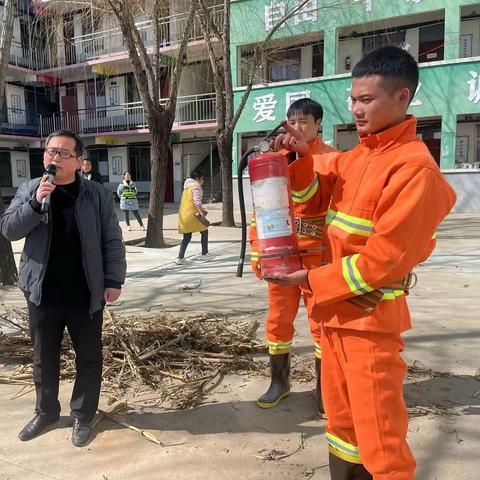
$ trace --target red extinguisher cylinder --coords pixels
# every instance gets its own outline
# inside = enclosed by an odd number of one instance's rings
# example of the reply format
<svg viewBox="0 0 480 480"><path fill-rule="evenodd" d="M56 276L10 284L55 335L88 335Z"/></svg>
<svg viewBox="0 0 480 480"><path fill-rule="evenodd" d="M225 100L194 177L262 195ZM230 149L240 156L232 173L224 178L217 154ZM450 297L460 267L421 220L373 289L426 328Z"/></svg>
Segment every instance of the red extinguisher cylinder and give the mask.
<svg viewBox="0 0 480 480"><path fill-rule="evenodd" d="M293 214L293 205L289 183L288 164L286 157L280 153L268 152L249 159L249 172L256 223L260 267L263 276L268 276L274 273L292 273L302 268L298 247L295 222Z"/></svg>

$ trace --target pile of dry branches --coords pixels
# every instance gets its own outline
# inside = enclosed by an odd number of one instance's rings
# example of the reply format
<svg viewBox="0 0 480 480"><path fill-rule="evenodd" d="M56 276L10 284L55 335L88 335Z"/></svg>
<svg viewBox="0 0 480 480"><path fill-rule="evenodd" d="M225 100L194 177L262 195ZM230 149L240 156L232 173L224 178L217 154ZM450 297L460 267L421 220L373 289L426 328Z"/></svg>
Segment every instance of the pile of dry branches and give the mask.
<svg viewBox="0 0 480 480"><path fill-rule="evenodd" d="M207 391L219 383L226 373L237 371L257 371L265 368L265 363L253 358L251 354L265 349L265 345L255 339L258 323L249 321L230 321L224 318L205 315L181 318L171 313L160 313L147 316L118 316L105 311L103 335L104 351L103 390L111 401L118 401L127 396L149 396L151 404L157 406L167 402L173 408L185 408L198 405ZM0 358L23 364L10 373L0 375L0 383L10 383L24 385L32 385L32 367L31 363L32 349L28 333L27 312L21 309L14 309L0 316L0 324L11 330L8 334L0 333ZM61 379L73 379L75 375L75 360L70 338L65 335L61 356Z"/></svg>

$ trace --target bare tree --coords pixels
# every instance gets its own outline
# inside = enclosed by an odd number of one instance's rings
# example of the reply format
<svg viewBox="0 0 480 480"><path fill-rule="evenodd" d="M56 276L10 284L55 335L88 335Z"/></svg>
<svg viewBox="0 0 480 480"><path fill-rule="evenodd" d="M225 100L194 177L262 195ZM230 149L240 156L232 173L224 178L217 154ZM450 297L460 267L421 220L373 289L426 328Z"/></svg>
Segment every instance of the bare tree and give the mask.
<svg viewBox="0 0 480 480"><path fill-rule="evenodd" d="M161 247L165 246L163 234L164 197L165 197L168 160L171 156L170 136L175 116L178 89L182 70L187 62L186 52L189 38L193 23L196 6L196 1L191 1L187 19L183 32L182 39L175 57L168 57L161 53L162 36L159 22L166 5L160 0L152 0L150 7L155 35L155 47L150 56L135 23L134 1L128 0L107 0L108 4L112 9L119 23L131 60L140 95L146 112L148 125L151 135L151 170L152 174L146 243L147 247ZM168 99L166 103L160 101L160 93L161 79L165 77L167 70L169 79L169 90Z"/></svg>
<svg viewBox="0 0 480 480"><path fill-rule="evenodd" d="M205 0L198 0L199 6L198 16L202 26L204 37L208 47L209 58L213 72L216 97L216 114L217 120L216 139L221 165L222 191L222 225L230 227L235 226L233 210L232 159L233 136L235 127L241 115L250 94L266 51L275 32L306 5L309 0L303 0L286 9L285 14L275 23L262 42L255 46L246 83L246 89L236 110L233 103L234 97L231 65L230 34L230 23L231 1L224 1L224 23L219 28L213 20L211 13ZM219 47L215 47L218 41Z"/></svg>
<svg viewBox="0 0 480 480"><path fill-rule="evenodd" d="M2 28L0 34L0 112L3 112L5 101L5 87L7 71L10 55L11 44L13 35L13 25L15 16L16 0L5 0L4 5L2 19ZM12 285L18 280L18 275L11 244L4 236L0 234L0 285ZM3 215L4 211L3 199L0 188L0 215Z"/></svg>
<svg viewBox="0 0 480 480"><path fill-rule="evenodd" d="M163 233L164 200L166 188L168 161L172 154L170 142L170 137L175 117L178 89L182 71L187 62L187 48L193 25L197 4L197 0L190 0L188 13L184 22L176 24L182 31L177 33L178 46L174 51L170 50L168 55L163 53L162 48L165 41L165 28L160 21L168 15L169 7L169 0L91 0L63 1L58 0L49 2L51 8L65 12L67 8L82 9L95 16L113 14L118 22L130 59L139 93L142 102L151 136L151 178L146 247L158 248L166 246ZM152 22L154 37L153 47L147 44L137 25L138 16L149 17ZM168 95L166 100L161 98L161 87L168 84Z"/></svg>

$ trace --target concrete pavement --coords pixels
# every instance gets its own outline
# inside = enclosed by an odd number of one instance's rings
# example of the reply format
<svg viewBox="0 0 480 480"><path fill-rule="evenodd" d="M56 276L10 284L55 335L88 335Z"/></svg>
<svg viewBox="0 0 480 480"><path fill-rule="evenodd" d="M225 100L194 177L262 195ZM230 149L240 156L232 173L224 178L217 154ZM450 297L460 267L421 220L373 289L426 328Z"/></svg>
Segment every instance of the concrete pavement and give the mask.
<svg viewBox="0 0 480 480"><path fill-rule="evenodd" d="M31 391L16 399L11 399L19 390L18 386L0 385L0 405L3 430L0 440L0 480L53 478L58 479L196 479L241 477L248 479L279 478L328 480L328 461L323 422L314 418L311 394L312 384L294 382L292 395L272 411L262 411L253 404L266 385L266 378L244 375L230 375L208 396L208 404L190 411L138 410L125 416L131 424L151 430L163 442L172 446L159 447L147 442L135 433L104 420L98 427L95 440L86 448L77 449L70 444L67 417L63 417L59 427L28 443L20 443L15 436L32 413L34 396ZM412 418L409 427L409 440L418 462L417 480L478 480L478 450L480 446L480 377L478 313L480 305L477 288L480 272L480 217L472 215L452 215L439 230L437 250L430 260L418 268L419 282L409 297L415 328L405 335L407 363L419 367L405 382L406 403L427 415ZM189 266L175 266L178 246L157 251L128 245L128 276L121 299L111 309L124 312L160 309L183 312L217 312L236 318L264 319L266 284L256 279L247 266L244 278L235 278L241 230L210 227L210 249L217 259L206 264L195 259L200 254L199 234L186 251L192 262ZM295 353L307 362L312 358L312 346L303 307L296 322ZM0 290L1 300L9 305L24 305L24 300L15 288ZM177 241L176 215L173 209L165 218L166 236ZM68 415L68 400L72 385L65 382L60 389L64 415ZM292 455L280 460L261 460L272 449ZM123 232L127 241L142 235L141 231ZM210 209L211 222L219 219L220 211ZM22 249L18 241L14 246L17 253Z"/></svg>

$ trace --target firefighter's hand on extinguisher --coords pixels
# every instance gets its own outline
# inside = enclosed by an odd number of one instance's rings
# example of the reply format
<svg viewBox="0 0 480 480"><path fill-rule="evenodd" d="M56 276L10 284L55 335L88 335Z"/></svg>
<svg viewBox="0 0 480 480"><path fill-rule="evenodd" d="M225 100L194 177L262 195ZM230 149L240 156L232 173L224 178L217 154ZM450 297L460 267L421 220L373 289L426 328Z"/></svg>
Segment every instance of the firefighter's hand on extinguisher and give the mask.
<svg viewBox="0 0 480 480"><path fill-rule="evenodd" d="M278 135L275 139L271 141L270 146L273 150L278 150L283 148L290 151L297 152L301 157L307 154L309 150L308 144L302 132L297 130L286 121L283 123L286 133Z"/></svg>
<svg viewBox="0 0 480 480"><path fill-rule="evenodd" d="M271 283L273 283L282 286L290 286L297 285L308 284L308 270L304 269L305 270L300 270L290 274L277 273L273 273L268 276L263 278Z"/></svg>
<svg viewBox="0 0 480 480"><path fill-rule="evenodd" d="M261 270L260 265L258 261L251 261L251 267L256 276L259 280L263 280L263 276Z"/></svg>

